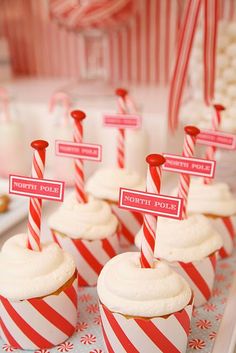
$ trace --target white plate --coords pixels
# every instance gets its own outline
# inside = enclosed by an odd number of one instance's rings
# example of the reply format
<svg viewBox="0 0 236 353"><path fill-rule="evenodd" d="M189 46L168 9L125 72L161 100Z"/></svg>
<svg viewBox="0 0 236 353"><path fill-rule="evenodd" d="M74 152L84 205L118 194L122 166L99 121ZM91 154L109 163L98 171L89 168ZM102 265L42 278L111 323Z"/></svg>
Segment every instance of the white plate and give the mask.
<svg viewBox="0 0 236 353"><path fill-rule="evenodd" d="M10 228L26 217L28 213L28 202L29 202L28 198L11 195L10 194L10 199L9 210L3 213L0 213L0 235L2 234ZM0 193L4 193L8 194L8 181L2 180L0 180Z"/></svg>

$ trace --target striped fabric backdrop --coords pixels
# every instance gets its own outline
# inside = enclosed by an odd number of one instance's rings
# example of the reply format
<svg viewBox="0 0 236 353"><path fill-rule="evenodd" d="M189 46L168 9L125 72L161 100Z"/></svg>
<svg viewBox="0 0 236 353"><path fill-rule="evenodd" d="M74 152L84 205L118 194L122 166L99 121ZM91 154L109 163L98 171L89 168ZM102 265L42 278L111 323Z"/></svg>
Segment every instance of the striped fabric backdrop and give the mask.
<svg viewBox="0 0 236 353"><path fill-rule="evenodd" d="M180 17L181 0L133 0L139 2L139 9L126 24L115 30L103 33L97 40L98 52L100 51L99 57L94 59L100 62L94 63L101 67L100 76L113 82L121 81L138 83L165 84L169 81L171 62L173 57ZM88 58L88 53L91 49L93 38L79 33L68 31L49 18L48 0L1 0L0 20L1 24L0 29L9 41L13 70L16 75L47 76L86 78L87 66L92 65Z"/></svg>

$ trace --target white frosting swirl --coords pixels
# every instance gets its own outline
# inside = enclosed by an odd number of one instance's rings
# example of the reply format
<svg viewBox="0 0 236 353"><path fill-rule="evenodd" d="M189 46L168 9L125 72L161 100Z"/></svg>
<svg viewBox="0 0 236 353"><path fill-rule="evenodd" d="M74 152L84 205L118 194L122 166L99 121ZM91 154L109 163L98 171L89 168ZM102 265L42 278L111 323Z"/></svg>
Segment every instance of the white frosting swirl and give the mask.
<svg viewBox="0 0 236 353"><path fill-rule="evenodd" d="M149 269L140 268L140 253L134 252L129 252L118 255L110 260L103 268L98 279L97 289L100 300L109 310L123 314L133 316L150 317L166 315L176 312L184 308L190 301L192 293L186 281L179 275L175 272L164 262L156 261L153 268Z"/></svg>
<svg viewBox="0 0 236 353"><path fill-rule="evenodd" d="M90 197L87 203L78 203L73 192L68 196L60 207L49 219L49 224L50 228L58 231L72 238L77 239L81 238L89 240L101 239L109 236L115 233L118 226L118 219L113 215L109 204L103 201Z"/></svg>
<svg viewBox="0 0 236 353"><path fill-rule="evenodd" d="M222 240L220 234L218 234L212 226L209 220L205 216L197 214L197 215L190 216L186 219L182 220L178 220L163 218L158 220L157 232L156 236L155 255L158 258L164 259L168 261L177 261L188 262L200 260L204 258L222 247ZM140 247L143 234L142 228L136 236L136 245Z"/></svg>
<svg viewBox="0 0 236 353"><path fill-rule="evenodd" d="M120 187L129 188L139 190L145 190L145 182L137 173L129 171L125 169L113 168L108 168L106 169L101 169L95 172L95 174L87 181L86 189L89 193L98 198L112 201L117 202L119 198L119 191Z"/></svg>
<svg viewBox="0 0 236 353"><path fill-rule="evenodd" d="M215 215L222 216L230 216L236 214L236 199L230 191L229 186L225 183L217 183L205 184L199 180L192 180L190 187L188 201L188 213L199 213Z"/></svg>
<svg viewBox="0 0 236 353"><path fill-rule="evenodd" d="M64 285L73 275L75 271L75 264L71 255L65 252L55 243L42 244L42 251L32 251L27 248L27 234L19 234L12 237L4 244L0 253L0 295L12 300L20 300L46 296L54 292Z"/></svg>

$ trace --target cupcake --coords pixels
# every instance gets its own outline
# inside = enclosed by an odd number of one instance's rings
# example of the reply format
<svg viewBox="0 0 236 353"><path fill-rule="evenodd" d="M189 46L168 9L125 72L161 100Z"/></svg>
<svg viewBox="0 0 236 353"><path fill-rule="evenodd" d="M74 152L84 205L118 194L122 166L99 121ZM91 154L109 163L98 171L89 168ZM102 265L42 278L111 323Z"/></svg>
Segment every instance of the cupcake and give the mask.
<svg viewBox="0 0 236 353"><path fill-rule="evenodd" d="M206 184L201 180L192 180L190 187L188 203L188 213L193 214L200 213L206 215L213 225L217 231L221 234L223 241L223 246L220 250L220 256L225 257L229 256L233 252L234 244L235 230L233 222L236 214L236 199L230 190L229 186L225 183L215 183Z"/></svg>
<svg viewBox="0 0 236 353"><path fill-rule="evenodd" d="M210 299L214 282L217 254L222 245L222 240L220 234L214 229L207 217L197 214L188 217L188 218L180 221L172 219L164 218L160 219L158 223L155 250L155 257L159 259L167 261L171 266L187 280L194 293L194 303L196 307L202 305ZM136 238L136 245L140 248L143 232L141 228Z"/></svg>
<svg viewBox="0 0 236 353"><path fill-rule="evenodd" d="M42 244L42 251L33 251L28 249L27 244L27 234L19 234L14 236L5 242L0 253L0 308L1 326L0 330L2 339L8 344L14 348L36 350L41 349L50 348L63 342L74 333L76 325L77 313L77 278L75 265L72 256L62 250L57 244L53 243Z"/></svg>
<svg viewBox="0 0 236 353"><path fill-rule="evenodd" d="M84 286L95 286L100 272L105 263L119 252L119 227L118 220L112 212L109 204L104 201L96 199L90 195L87 203L79 203L76 198L75 193L70 193L58 210L49 218L49 225L53 239L64 249L71 253L75 260L78 272L79 285Z"/></svg>
<svg viewBox="0 0 236 353"><path fill-rule="evenodd" d="M119 196L119 191L120 187L138 190L145 190L145 183L144 179L140 177L137 173L129 171L125 169L117 168L106 168L96 171L94 175L88 179L86 187L87 192L99 199L107 201L110 205L114 214L116 215L120 223L121 227L121 232L120 243L122 247L126 247L134 244L134 239L135 235L139 229L143 222L143 218L141 214L138 213L120 209L118 206Z"/></svg>
<svg viewBox="0 0 236 353"><path fill-rule="evenodd" d="M104 267L99 276L97 289L100 302L100 309L104 339L108 353L120 352L135 353L152 353L161 351L163 353L177 352L184 353L186 350L188 331L189 332L192 309L192 293L190 288L185 280L165 263L161 261L154 261L154 268L141 268L140 261L140 253L132 252L127 252L119 255L110 260Z"/></svg>

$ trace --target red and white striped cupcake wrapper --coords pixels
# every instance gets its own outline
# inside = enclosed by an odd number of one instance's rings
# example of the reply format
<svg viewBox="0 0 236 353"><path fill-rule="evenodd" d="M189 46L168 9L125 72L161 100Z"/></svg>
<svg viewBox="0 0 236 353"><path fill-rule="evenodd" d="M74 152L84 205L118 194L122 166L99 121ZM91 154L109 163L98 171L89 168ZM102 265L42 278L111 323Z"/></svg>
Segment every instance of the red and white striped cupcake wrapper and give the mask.
<svg viewBox="0 0 236 353"><path fill-rule="evenodd" d="M0 334L3 340L12 347L27 350L34 350L47 348L51 348L67 340L75 331L77 316L77 300L78 282L76 278L73 283L57 295L53 294L42 298L36 298L18 301L12 301L0 296Z"/></svg>
<svg viewBox="0 0 236 353"><path fill-rule="evenodd" d="M108 353L169 353L173 352L184 353L186 352L187 341L189 332L193 305L193 302L188 305L181 311L172 314L167 317L157 317L145 319L141 318L126 318L125 316L118 313L111 312L107 307L100 303L100 310L102 321L102 327L104 339Z"/></svg>
<svg viewBox="0 0 236 353"><path fill-rule="evenodd" d="M78 278L79 286L96 286L98 277L102 269L106 262L119 253L120 248L119 243L119 230L112 235L103 239L93 240L92 241L81 239L73 239L67 236L61 234L54 230L50 230L54 241L58 243L58 245L73 256L77 267L78 274Z"/></svg>
<svg viewBox="0 0 236 353"><path fill-rule="evenodd" d="M235 225L233 222L233 217L219 217L215 218L209 218L213 226L218 232L222 237L223 243L223 247L219 250L219 254L220 258L225 258L230 257L232 253L234 248L236 230Z"/></svg>
<svg viewBox="0 0 236 353"><path fill-rule="evenodd" d="M134 243L135 237L140 228L143 224L143 217L142 213L132 212L128 210L124 210L118 207L118 204L114 203L111 203L110 205L113 213L117 218L120 224L120 245L123 249L135 244Z"/></svg>
<svg viewBox="0 0 236 353"><path fill-rule="evenodd" d="M174 268L174 270L184 277L193 291L194 295L194 304L196 307L200 306L204 304L209 300L211 296L214 283L216 268L216 264L218 255L218 251L201 260L187 263L181 262L174 262L169 264Z"/></svg>

